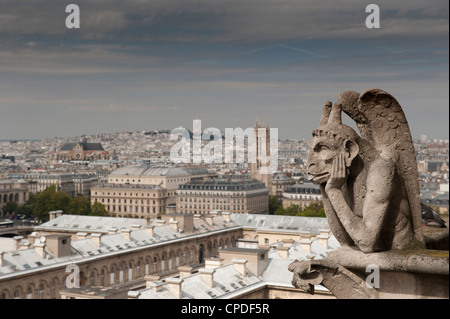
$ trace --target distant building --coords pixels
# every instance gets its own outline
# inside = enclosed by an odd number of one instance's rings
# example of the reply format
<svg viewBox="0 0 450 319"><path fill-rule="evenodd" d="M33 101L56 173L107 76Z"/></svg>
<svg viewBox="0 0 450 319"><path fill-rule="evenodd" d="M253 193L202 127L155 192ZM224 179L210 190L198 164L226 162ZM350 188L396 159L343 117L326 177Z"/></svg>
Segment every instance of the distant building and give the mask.
<svg viewBox="0 0 450 319"><path fill-rule="evenodd" d="M322 197L321 192L319 186L311 183L305 183L303 184L297 184L290 186L286 187L282 197L282 204L283 208L289 207L295 204L296 205L303 209L315 202L322 202Z"/></svg>
<svg viewBox="0 0 450 319"><path fill-rule="evenodd" d="M254 179L239 179L235 180L221 179L215 179L202 182L196 181L180 185L177 191L177 199L176 204L178 212L189 214L206 214L213 210L224 211L235 213L268 214L268 190L264 184Z"/></svg>
<svg viewBox="0 0 450 319"><path fill-rule="evenodd" d="M109 159L109 153L103 147L101 143L91 143L86 141L88 140L84 139L77 143L67 143L63 145L57 153L52 154L51 162L64 161L88 161L93 162L97 160L104 160Z"/></svg>
<svg viewBox="0 0 450 319"><path fill-rule="evenodd" d="M290 186L292 184L293 180L283 173L277 173L272 176L271 181L270 195L277 196L280 202L282 200L282 196L284 192L286 187Z"/></svg>
<svg viewBox="0 0 450 319"><path fill-rule="evenodd" d="M211 178L216 175L209 172L206 168L186 167L162 166L154 166L144 165L142 166L129 166L117 169L108 176L108 183L112 185L120 185L124 184L137 185L150 185L159 186L167 190L167 204L175 204L176 200L176 190L178 189L179 185L193 181L202 181Z"/></svg>
<svg viewBox="0 0 450 319"><path fill-rule="evenodd" d="M143 185L137 184L133 185L127 184L101 184L91 189L91 203L99 202L104 205L109 213L119 217L123 217L132 216L136 218L141 218L146 219L155 218L165 212L165 208L167 204L168 194L167 196L168 190L157 185Z"/></svg>
<svg viewBox="0 0 450 319"><path fill-rule="evenodd" d="M251 163L251 178L255 179L263 183L268 188L266 189L271 189L272 179L271 181L272 174L262 174L261 171L263 168L270 165L270 163L265 163L261 157L262 156L269 158L270 154L270 129L268 125L264 126L260 126L259 120L254 124L254 132L253 145L256 157L254 163ZM266 154L262 154L265 149ZM264 134L260 133L263 131L265 132Z"/></svg>
<svg viewBox="0 0 450 319"><path fill-rule="evenodd" d="M28 200L29 196L29 183L25 181L21 180L7 179L2 179L0 182L0 216L4 216L2 208L9 202L14 202L19 205L23 205Z"/></svg>
<svg viewBox="0 0 450 319"><path fill-rule="evenodd" d="M23 179L29 182L30 193L36 194L36 193L44 191L48 187L54 185L56 186L56 190L63 192L73 197L79 195L79 194L85 197L90 197L90 189L98 183L98 178L97 174L91 173L61 173L63 174L55 173L48 174L34 173L22 173L18 174L12 174L11 177Z"/></svg>

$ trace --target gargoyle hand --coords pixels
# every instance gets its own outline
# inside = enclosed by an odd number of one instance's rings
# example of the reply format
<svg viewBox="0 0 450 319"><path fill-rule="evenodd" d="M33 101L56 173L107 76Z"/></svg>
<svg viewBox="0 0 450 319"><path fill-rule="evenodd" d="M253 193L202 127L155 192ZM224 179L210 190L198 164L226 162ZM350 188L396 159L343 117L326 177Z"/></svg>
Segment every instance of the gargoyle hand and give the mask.
<svg viewBox="0 0 450 319"><path fill-rule="evenodd" d="M345 154L341 152L341 153L334 158L332 167L330 177L326 184L325 191L327 191L333 189L337 189L341 190L347 179L347 169L345 163Z"/></svg>

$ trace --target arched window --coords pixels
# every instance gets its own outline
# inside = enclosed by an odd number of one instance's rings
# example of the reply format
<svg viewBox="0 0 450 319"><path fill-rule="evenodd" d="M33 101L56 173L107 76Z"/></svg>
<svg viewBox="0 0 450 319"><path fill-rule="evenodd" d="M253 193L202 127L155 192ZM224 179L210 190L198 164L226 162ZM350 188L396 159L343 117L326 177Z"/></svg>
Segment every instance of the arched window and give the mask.
<svg viewBox="0 0 450 319"><path fill-rule="evenodd" d="M29 286L27 290L27 294L26 298L28 299L32 299L33 295L32 297L32 288L30 287Z"/></svg>
<svg viewBox="0 0 450 319"><path fill-rule="evenodd" d="M111 266L110 271L110 286L115 284L115 270L114 266Z"/></svg>
<svg viewBox="0 0 450 319"><path fill-rule="evenodd" d="M133 275L132 273L133 269L131 261L129 264L128 273L128 281L134 280L133 279Z"/></svg>
<svg viewBox="0 0 450 319"><path fill-rule="evenodd" d="M203 263L204 259L203 260L204 256L204 248L203 244L200 244L198 252L198 261L199 263Z"/></svg>
<svg viewBox="0 0 450 319"><path fill-rule="evenodd" d="M194 248L191 248L190 253L190 263L193 263L194 259Z"/></svg>
<svg viewBox="0 0 450 319"><path fill-rule="evenodd" d="M42 284L40 284L39 287L39 299L44 299L45 297L44 293L45 293L44 289L44 285Z"/></svg>
<svg viewBox="0 0 450 319"><path fill-rule="evenodd" d="M165 270L165 258L164 254L161 258L161 272L164 272Z"/></svg>
<svg viewBox="0 0 450 319"><path fill-rule="evenodd" d="M105 286L105 271L106 270L102 269L100 275L100 286Z"/></svg>
<svg viewBox="0 0 450 319"><path fill-rule="evenodd" d="M157 259L158 258L154 257L153 262L153 272L156 273L157 271Z"/></svg>
<svg viewBox="0 0 450 319"><path fill-rule="evenodd" d="M52 281L51 284L51 299L56 299L56 285L54 281Z"/></svg>
<svg viewBox="0 0 450 319"><path fill-rule="evenodd" d="M95 286L95 273L93 272L91 272L90 277L90 286Z"/></svg>
<svg viewBox="0 0 450 319"><path fill-rule="evenodd" d="M124 282L124 270L122 265L120 265L119 270L119 284L123 284Z"/></svg>
<svg viewBox="0 0 450 319"><path fill-rule="evenodd" d="M141 277L141 261L138 261L136 267L136 276L137 278Z"/></svg>
<svg viewBox="0 0 450 319"><path fill-rule="evenodd" d="M169 270L168 268L169 271L172 270L173 262L173 256L172 252L170 253L169 254L169 260L168 258L169 268L168 266Z"/></svg>
<svg viewBox="0 0 450 319"><path fill-rule="evenodd" d="M145 275L149 275L149 258L146 258L145 261Z"/></svg>

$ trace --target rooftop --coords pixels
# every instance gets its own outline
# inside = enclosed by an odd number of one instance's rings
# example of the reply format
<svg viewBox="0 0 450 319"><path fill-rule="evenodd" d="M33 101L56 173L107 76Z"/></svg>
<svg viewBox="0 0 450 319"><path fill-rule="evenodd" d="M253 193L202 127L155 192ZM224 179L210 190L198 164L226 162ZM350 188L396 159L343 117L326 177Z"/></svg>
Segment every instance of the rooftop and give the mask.
<svg viewBox="0 0 450 319"><path fill-rule="evenodd" d="M176 167L152 166L148 166L145 165L141 166L129 166L118 169L110 174L110 176L123 176L127 175L134 176L180 176L201 175L205 175L210 174L208 170L204 168L194 168Z"/></svg>
<svg viewBox="0 0 450 319"><path fill-rule="evenodd" d="M230 180L224 179L213 179L215 180L201 181L192 181L188 183L179 185L179 190L215 190L238 191L249 190L262 189L266 189L265 184L253 179Z"/></svg>

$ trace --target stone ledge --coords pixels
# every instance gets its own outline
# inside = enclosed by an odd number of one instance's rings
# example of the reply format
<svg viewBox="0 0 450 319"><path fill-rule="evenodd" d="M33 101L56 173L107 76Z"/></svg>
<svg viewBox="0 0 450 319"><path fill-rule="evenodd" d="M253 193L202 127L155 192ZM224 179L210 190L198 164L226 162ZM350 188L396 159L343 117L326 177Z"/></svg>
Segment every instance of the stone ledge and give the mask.
<svg viewBox="0 0 450 319"><path fill-rule="evenodd" d="M369 253L364 253L355 247L342 247L334 251L328 253L327 260L349 269L365 270L368 265L373 264L378 266L381 271L404 272L432 275L440 275L449 276L449 251L441 250L434 250L428 249L409 251L392 251Z"/></svg>

